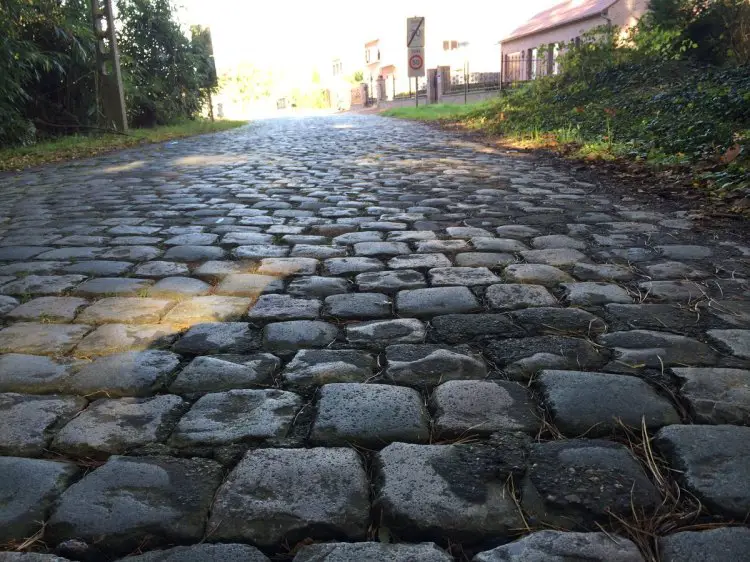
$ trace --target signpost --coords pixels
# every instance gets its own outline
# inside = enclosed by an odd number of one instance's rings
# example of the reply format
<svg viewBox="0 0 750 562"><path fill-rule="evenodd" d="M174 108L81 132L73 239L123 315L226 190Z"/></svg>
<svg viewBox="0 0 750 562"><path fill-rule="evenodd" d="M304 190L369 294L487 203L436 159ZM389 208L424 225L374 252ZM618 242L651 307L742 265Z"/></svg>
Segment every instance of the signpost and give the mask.
<svg viewBox="0 0 750 562"><path fill-rule="evenodd" d="M412 17L407 19L407 36L408 62L408 78L415 77L415 101L417 107L418 105L418 78L425 75L425 60L424 56L425 34L425 17Z"/></svg>

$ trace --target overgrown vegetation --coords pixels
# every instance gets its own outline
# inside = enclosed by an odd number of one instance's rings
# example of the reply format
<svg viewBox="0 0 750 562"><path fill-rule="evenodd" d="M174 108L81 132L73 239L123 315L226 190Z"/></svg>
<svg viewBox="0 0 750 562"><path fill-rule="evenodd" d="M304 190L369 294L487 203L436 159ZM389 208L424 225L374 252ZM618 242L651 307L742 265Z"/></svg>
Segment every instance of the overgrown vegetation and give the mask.
<svg viewBox="0 0 750 562"><path fill-rule="evenodd" d="M650 12L627 35L614 28L600 28L591 33L578 48L569 45L561 59L562 73L509 88L492 101L474 106L472 110L445 111L445 117L462 122L467 127L496 134L531 146L560 147L577 157L634 160L661 166L683 168L692 172L697 183L709 186L720 198L745 198L750 186L750 2L743 0L652 0ZM414 117L413 109L393 111L395 116ZM434 118L429 107L422 110L424 119Z"/></svg>
<svg viewBox="0 0 750 562"><path fill-rule="evenodd" d="M95 76L95 45L91 21L91 8L88 0L1 0L0 5L0 146L28 145L72 133L80 134L95 131L99 123ZM189 39L176 21L174 9L169 0L118 0L116 22L129 120L132 126L150 126L176 123L197 117L217 84L208 30L194 27Z"/></svg>

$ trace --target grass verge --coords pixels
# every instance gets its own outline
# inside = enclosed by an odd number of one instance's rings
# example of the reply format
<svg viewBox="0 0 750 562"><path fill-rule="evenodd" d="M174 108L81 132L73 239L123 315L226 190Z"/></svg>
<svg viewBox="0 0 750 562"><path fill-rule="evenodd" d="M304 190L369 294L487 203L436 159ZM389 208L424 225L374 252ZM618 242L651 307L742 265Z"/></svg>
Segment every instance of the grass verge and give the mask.
<svg viewBox="0 0 750 562"><path fill-rule="evenodd" d="M488 106L487 102L477 102L479 103L461 104L440 104L422 105L418 107L412 106L399 107L388 109L381 113L385 116L423 121L457 121L467 116L478 109Z"/></svg>
<svg viewBox="0 0 750 562"><path fill-rule="evenodd" d="M155 143L208 133L218 132L238 127L248 123L244 121L220 120L213 122L206 120L194 120L173 125L161 126L148 129L136 129L129 131L126 135L106 133L87 135L74 135L36 144L31 146L0 149L0 171L20 170L38 165L89 157L113 151L145 144Z"/></svg>

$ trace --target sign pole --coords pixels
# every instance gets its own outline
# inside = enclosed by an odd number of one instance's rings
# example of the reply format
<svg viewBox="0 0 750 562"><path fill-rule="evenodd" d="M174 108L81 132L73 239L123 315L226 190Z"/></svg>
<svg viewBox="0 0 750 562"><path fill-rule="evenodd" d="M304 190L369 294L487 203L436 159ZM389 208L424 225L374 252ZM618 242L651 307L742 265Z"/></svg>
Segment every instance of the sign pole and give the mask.
<svg viewBox="0 0 750 562"><path fill-rule="evenodd" d="M419 107L419 85L418 81L419 77L425 75L424 43L425 39L424 30L425 17L412 17L407 19L407 27L406 25L407 37L406 44L408 52L408 69L409 85L412 76L415 80L415 107Z"/></svg>

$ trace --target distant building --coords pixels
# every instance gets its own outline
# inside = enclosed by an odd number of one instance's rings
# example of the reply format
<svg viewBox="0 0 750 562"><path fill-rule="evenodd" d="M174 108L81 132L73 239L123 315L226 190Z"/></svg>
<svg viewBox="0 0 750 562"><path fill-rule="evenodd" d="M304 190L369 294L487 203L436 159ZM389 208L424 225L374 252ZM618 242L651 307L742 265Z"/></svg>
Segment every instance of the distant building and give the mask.
<svg viewBox="0 0 750 562"><path fill-rule="evenodd" d="M536 15L501 41L501 62L503 82L531 80L544 75L557 73L558 69L557 59L563 46L572 41L577 42L585 32L600 26L610 24L625 28L635 25L640 17L648 10L648 0L566 0Z"/></svg>

